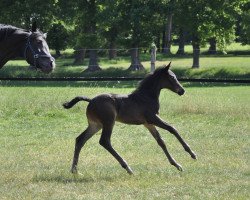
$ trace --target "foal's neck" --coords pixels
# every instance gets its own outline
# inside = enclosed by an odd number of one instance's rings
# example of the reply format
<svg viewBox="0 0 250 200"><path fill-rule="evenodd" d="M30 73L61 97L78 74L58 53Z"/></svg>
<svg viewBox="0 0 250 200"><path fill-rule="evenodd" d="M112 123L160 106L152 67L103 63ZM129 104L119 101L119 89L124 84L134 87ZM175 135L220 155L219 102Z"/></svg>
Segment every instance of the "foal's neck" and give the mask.
<svg viewBox="0 0 250 200"><path fill-rule="evenodd" d="M157 101L158 103L160 94L162 88L160 86L157 82L157 80L155 80L151 83L146 83L139 86L132 94L132 95L141 96L143 98L145 98Z"/></svg>

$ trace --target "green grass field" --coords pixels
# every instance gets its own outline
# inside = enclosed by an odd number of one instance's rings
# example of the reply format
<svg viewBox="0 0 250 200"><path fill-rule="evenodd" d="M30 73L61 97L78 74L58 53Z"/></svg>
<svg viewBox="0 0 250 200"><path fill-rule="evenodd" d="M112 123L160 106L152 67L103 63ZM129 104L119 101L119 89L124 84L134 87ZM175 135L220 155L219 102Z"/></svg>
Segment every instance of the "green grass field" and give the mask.
<svg viewBox="0 0 250 200"><path fill-rule="evenodd" d="M169 164L163 152L146 129L142 126L130 126L117 123L114 130L112 140L114 147L129 163L135 174L131 176L127 174L110 154L99 145L100 132L96 134L84 147L80 155L79 168L80 175L76 177L69 172L72 160L75 137L86 128L85 108L87 104L82 102L70 110L64 110L61 104L77 95L86 95L92 97L96 94L105 92L120 93L128 93L132 91L136 83L123 82L109 83L67 83L5 82L1 81L0 86L0 169L1 173L0 184L0 199L98 199L190 199L249 199L250 195L250 161L250 143L249 139L250 127L250 85L195 85L185 84L187 93L181 97L166 90L162 91L160 98L160 116L176 127L187 142L198 155L198 160L192 160L174 137L165 131L159 130L172 155L185 169L181 173Z"/></svg>

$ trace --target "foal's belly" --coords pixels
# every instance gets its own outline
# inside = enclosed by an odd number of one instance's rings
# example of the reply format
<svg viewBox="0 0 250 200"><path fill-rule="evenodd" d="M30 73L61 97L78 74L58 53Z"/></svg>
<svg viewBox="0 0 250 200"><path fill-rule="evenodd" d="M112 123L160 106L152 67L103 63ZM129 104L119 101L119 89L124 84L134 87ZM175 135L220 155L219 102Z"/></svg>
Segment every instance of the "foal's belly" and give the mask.
<svg viewBox="0 0 250 200"><path fill-rule="evenodd" d="M140 125L145 123L145 121L141 119L126 118L119 118L119 116L116 120L116 121L127 124Z"/></svg>
<svg viewBox="0 0 250 200"><path fill-rule="evenodd" d="M143 124L145 123L145 119L143 114L139 110L133 109L135 110L129 109L124 110L126 109L122 110L121 109L117 115L116 120L117 121L127 124L133 124L138 125Z"/></svg>

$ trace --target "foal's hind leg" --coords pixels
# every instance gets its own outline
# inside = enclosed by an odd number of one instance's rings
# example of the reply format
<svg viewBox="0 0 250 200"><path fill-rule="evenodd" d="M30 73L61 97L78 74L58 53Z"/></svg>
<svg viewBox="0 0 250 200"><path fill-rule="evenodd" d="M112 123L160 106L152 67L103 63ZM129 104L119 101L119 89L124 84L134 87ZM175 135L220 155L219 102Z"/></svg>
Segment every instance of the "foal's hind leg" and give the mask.
<svg viewBox="0 0 250 200"><path fill-rule="evenodd" d="M144 126L148 129L155 139L160 147L161 147L168 159L171 165L173 165L180 171L182 171L182 169L181 165L176 162L169 153L167 149L165 144L156 128L152 125L147 124Z"/></svg>
<svg viewBox="0 0 250 200"><path fill-rule="evenodd" d="M171 133L177 138L182 145L185 150L186 151L190 154L193 159L196 159L196 155L191 149L188 144L184 141L175 128L170 125L162 120L159 116L156 115L152 117L151 116L150 123L154 124L154 125L169 131Z"/></svg>
<svg viewBox="0 0 250 200"><path fill-rule="evenodd" d="M79 156L81 149L83 146L87 141L89 139L97 132L101 129L100 128L97 124L89 124L88 128L81 134L76 138L75 147L74 155L73 160L71 171L73 173L77 173L77 167Z"/></svg>
<svg viewBox="0 0 250 200"><path fill-rule="evenodd" d="M113 126L114 125L104 125L103 128L101 137L99 142L100 144L101 145L113 155L123 168L127 169L126 170L129 174L133 174L133 173L132 169L128 166L127 162L114 150L111 144L110 140L112 132Z"/></svg>

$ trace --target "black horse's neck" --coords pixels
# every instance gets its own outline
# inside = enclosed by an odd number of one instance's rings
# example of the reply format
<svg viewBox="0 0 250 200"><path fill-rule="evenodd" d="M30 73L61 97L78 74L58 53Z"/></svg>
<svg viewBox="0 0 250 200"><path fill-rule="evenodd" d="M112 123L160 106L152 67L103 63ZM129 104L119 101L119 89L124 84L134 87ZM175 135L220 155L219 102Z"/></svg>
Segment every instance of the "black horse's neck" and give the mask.
<svg viewBox="0 0 250 200"><path fill-rule="evenodd" d="M6 25L0 24L0 42L4 40L5 40L17 30L17 28L9 25Z"/></svg>
<svg viewBox="0 0 250 200"><path fill-rule="evenodd" d="M0 41L0 68L10 60L16 57L23 57L23 52L25 47L25 43L27 38L29 34L29 32L25 31L25 30L10 26L6 26L0 25L0 36L1 34Z"/></svg>

